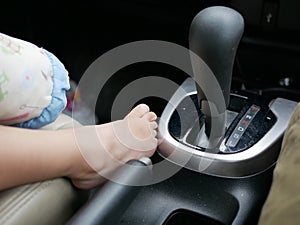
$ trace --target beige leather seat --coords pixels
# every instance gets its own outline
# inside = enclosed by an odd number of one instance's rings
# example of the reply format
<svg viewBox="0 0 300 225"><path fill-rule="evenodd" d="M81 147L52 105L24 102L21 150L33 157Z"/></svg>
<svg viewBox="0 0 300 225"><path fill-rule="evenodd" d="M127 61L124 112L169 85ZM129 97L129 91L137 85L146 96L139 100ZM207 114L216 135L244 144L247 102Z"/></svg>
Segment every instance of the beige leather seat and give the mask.
<svg viewBox="0 0 300 225"><path fill-rule="evenodd" d="M65 223L88 198L90 192L79 190L74 188L69 180L62 178L20 186L0 192L0 225L60 225ZM78 122L74 121L68 116L61 114L55 122L44 127L43 129L62 129L74 126L81 126Z"/></svg>

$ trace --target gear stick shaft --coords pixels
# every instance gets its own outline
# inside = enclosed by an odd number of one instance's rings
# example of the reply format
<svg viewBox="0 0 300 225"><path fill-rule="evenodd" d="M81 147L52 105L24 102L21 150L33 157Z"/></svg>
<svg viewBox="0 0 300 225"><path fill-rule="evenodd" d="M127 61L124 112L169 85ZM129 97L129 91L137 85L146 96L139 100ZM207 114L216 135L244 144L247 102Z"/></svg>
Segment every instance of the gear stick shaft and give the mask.
<svg viewBox="0 0 300 225"><path fill-rule="evenodd" d="M191 24L189 38L189 46L190 50L197 54L209 67L215 76L222 91L225 102L225 108L213 102L208 102L207 97L198 85L197 86L199 105L205 116L205 132L208 137L212 135L215 143L223 136L225 129L226 110L229 103L230 91L233 66L237 48L243 33L244 27L244 21L242 16L233 9L221 6L212 6L201 11L196 15ZM219 128L217 134L211 134L211 128L212 118L219 123L224 123L218 125ZM196 81L201 82L206 85L209 85L210 79L203 76L200 78L194 77ZM212 115L222 115L225 119L216 118ZM214 113L215 109L218 113Z"/></svg>

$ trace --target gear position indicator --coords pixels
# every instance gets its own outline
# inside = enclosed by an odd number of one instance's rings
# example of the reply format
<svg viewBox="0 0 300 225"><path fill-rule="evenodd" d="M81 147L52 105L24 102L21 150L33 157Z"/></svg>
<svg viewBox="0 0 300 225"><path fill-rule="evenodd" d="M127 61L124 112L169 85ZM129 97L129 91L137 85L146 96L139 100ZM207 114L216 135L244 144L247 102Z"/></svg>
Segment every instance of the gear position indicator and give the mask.
<svg viewBox="0 0 300 225"><path fill-rule="evenodd" d="M226 146L229 147L235 147L241 138L247 128L257 113L259 112L260 108L260 107L256 105L252 105L247 111L240 121L239 122L234 130L227 141Z"/></svg>

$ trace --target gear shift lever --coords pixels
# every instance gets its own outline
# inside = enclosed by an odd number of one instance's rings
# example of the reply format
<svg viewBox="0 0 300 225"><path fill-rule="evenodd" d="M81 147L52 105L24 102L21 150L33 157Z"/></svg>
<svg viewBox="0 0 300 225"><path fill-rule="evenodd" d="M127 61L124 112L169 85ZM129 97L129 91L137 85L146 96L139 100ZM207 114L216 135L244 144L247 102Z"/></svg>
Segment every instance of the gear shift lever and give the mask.
<svg viewBox="0 0 300 225"><path fill-rule="evenodd" d="M185 60L188 56L194 71L190 72L190 68L185 72L194 74L193 79L189 77L182 83L167 104L161 116L158 128L160 139L163 140L159 146L159 154L169 161L188 169L215 176L230 177L241 177L258 174L272 167L277 159L283 135L293 112L298 103L281 97L269 100L269 96L258 95L245 91L237 91L235 95L230 95L231 77L235 54L243 32L244 22L240 14L232 9L218 6L207 8L198 13L192 22L190 30L190 54L184 54ZM203 121L196 106L199 101L202 112L207 118ZM225 121L231 126L225 133ZM197 119L202 123L196 123ZM195 85L195 80L199 86Z"/></svg>
<svg viewBox="0 0 300 225"><path fill-rule="evenodd" d="M223 135L225 131L226 109L229 103L230 91L232 72L236 51L244 30L244 21L242 16L234 10L230 8L219 6L213 6L200 11L193 20L190 28L189 41L189 46L190 50L197 54L208 65L215 76L219 84L223 94L226 108L223 107L212 102L208 102L207 97L197 84L198 99L200 108L205 116L205 132L207 136L213 135L212 142L217 143L218 141ZM211 134L211 122L213 115L218 115L224 118L218 118L214 117L218 123L224 123L222 124L218 124L218 129L217 134ZM209 77L205 81L205 76L200 78L194 77L196 81L209 85ZM215 111L218 113L211 112L211 110Z"/></svg>

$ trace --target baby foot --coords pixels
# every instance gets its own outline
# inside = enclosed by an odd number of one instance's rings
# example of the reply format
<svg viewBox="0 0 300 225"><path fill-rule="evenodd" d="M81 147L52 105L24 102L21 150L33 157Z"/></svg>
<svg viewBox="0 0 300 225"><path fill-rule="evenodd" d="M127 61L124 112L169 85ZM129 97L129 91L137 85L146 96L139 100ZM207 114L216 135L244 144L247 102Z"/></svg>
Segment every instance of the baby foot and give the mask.
<svg viewBox="0 0 300 225"><path fill-rule="evenodd" d="M125 129L129 129L129 133L125 131L123 126L116 126L116 134L119 139L119 141L125 145L127 144L128 148L133 150L144 151L147 149L153 149L153 147L156 147L156 139L154 140L153 137L156 137L157 132L156 131L157 125L156 121L157 117L155 113L150 111L149 107L144 104L140 104L133 109L124 119L124 121L127 121L127 128L125 125ZM155 146L153 146L149 143L145 141L147 139L154 141L155 141ZM135 147L141 140L145 146ZM132 142L131 146L130 148L129 140ZM128 138L128 134L130 135Z"/></svg>
<svg viewBox="0 0 300 225"><path fill-rule="evenodd" d="M143 103L137 106L122 120L96 126L96 131L102 146L101 148L93 149L84 149L83 155L84 155L86 165L82 167L83 170L75 176L71 177L74 185L83 189L88 189L96 186L104 182L107 177L121 165L133 159L139 159L143 157L151 157L155 152L157 145L156 131L157 125L155 121L157 117L155 113L150 111L149 107Z"/></svg>
<svg viewBox="0 0 300 225"><path fill-rule="evenodd" d="M111 140L110 147L112 151L108 151L112 153L113 158L124 163L131 159L127 157L132 157L135 155L134 159L138 159L138 157L148 156L148 157L152 156L157 146L156 132L157 124L155 121L157 117L155 113L150 111L149 107L145 104L141 104L137 106L122 120L111 123L111 129L112 127ZM127 154L129 150L130 154ZM126 156L124 154L125 152Z"/></svg>

